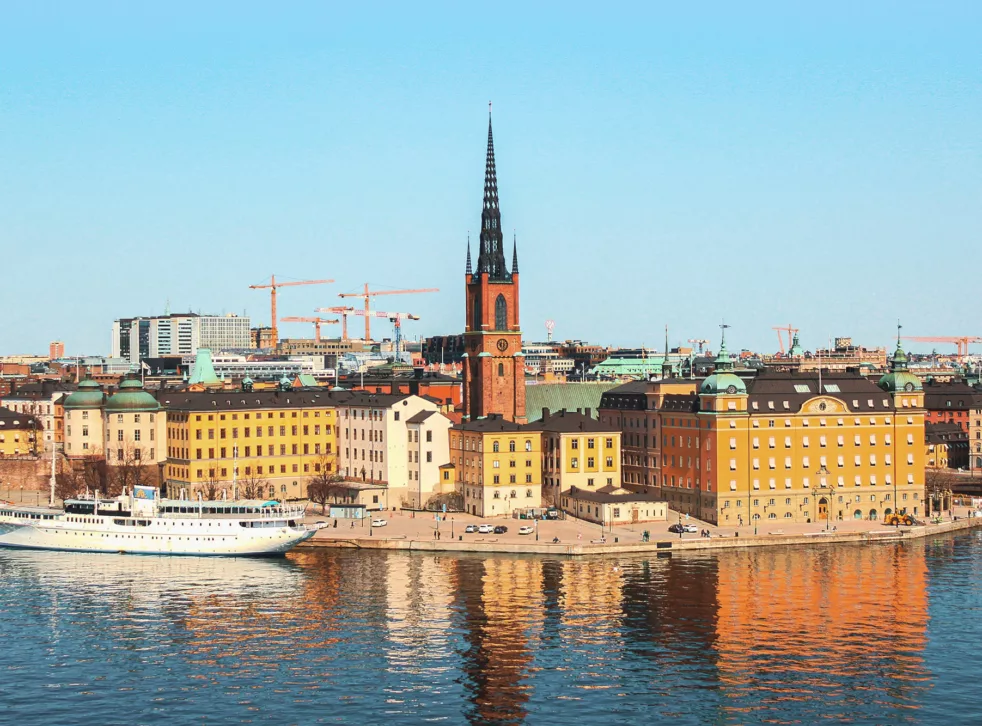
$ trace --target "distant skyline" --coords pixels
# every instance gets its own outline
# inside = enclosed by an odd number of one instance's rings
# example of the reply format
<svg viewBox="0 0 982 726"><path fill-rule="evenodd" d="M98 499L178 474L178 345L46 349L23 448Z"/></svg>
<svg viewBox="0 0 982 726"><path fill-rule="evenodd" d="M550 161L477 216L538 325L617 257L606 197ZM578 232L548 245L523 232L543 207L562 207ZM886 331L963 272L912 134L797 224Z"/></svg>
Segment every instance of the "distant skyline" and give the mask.
<svg viewBox="0 0 982 726"><path fill-rule="evenodd" d="M496 4L492 6L295 3L275 10L260 2L144 6L97 2L4 6L0 28L0 208L0 354L44 353L50 340L65 340L67 354L108 354L113 319L181 311L248 313L255 324L269 324L269 292L248 289L269 279L334 278L334 285L286 288L279 297L279 315L308 316L368 282L380 288L440 287L441 293L380 298L379 309L419 314L403 331L412 337L463 332L465 248L468 230L476 243L481 208L488 101L494 101L495 144L503 228L517 236L522 276L522 324L525 340L545 340L545 320L556 320L555 338L662 349L666 323L672 346L703 337L716 349L723 317L731 349L777 350L775 326L793 324L810 351L838 335L892 348L899 317L906 335L982 335L970 271L982 245L982 140L982 56L979 3L827 3L820 6L708 3L694 13L669 5ZM281 336L312 336L312 325L287 323ZM954 346L905 343L908 350L954 352ZM376 320L372 331L391 337L391 324Z"/></svg>

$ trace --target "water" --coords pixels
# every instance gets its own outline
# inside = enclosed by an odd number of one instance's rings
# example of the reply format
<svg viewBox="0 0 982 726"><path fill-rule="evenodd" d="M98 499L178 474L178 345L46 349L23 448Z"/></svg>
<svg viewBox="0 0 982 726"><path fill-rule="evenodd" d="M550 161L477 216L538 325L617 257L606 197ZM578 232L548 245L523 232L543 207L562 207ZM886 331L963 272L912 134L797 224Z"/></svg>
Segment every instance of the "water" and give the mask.
<svg viewBox="0 0 982 726"><path fill-rule="evenodd" d="M335 550L297 551L284 560L233 560L0 551L0 721L19 724L210 723L488 724L749 723L982 723L974 686L980 679L982 535L973 533L909 543L722 552L717 554L575 560L496 556L452 556Z"/></svg>

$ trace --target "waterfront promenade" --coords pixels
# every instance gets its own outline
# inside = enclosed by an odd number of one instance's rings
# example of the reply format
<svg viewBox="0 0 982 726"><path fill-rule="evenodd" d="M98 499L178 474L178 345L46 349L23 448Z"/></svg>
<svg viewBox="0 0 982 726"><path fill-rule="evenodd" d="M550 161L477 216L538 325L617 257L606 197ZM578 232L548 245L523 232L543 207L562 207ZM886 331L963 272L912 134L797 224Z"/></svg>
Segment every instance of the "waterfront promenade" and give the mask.
<svg viewBox="0 0 982 726"><path fill-rule="evenodd" d="M670 512L669 520L609 528L576 519L532 522L514 519L484 519L461 513L447 515L438 522L433 513L381 512L375 517L387 520L384 527L371 527L369 521L336 520L309 514L309 521L326 520L329 525L302 546L458 552L587 555L640 552L804 545L828 543L862 543L919 538L950 531L982 526L982 518L969 518L969 509L956 507L954 520L946 517L940 524L892 527L877 521L849 520L834 522L827 528L825 523L783 523L772 520L754 527L717 527L682 516L681 521L710 532L710 538L700 536L699 532L680 535L668 531L668 527L680 520L678 513ZM467 525L483 523L508 526L506 534L464 533ZM536 526L537 534L520 535L517 530L524 525ZM644 531L649 532L649 541L642 540Z"/></svg>

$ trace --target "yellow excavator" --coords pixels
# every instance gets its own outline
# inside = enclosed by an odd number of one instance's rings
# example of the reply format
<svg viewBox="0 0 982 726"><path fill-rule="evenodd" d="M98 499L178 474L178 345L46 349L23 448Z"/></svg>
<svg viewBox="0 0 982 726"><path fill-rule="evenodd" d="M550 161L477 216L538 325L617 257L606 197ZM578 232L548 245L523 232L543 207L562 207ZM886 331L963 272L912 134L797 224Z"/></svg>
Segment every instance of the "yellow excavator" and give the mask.
<svg viewBox="0 0 982 726"><path fill-rule="evenodd" d="M901 513L893 512L885 516L884 523L889 526L895 526L904 525L909 526L914 524L914 518L910 515L906 513Z"/></svg>

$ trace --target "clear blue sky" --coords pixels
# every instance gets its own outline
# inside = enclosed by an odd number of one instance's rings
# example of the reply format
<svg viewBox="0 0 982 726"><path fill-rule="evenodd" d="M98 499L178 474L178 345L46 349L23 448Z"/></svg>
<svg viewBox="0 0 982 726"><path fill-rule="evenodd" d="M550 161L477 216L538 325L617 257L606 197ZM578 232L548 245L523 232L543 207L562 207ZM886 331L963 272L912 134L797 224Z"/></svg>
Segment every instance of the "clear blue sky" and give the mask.
<svg viewBox="0 0 982 726"><path fill-rule="evenodd" d="M503 226L517 231L522 275L522 323L526 339L545 339L544 320L556 320L556 335L607 344L660 346L668 322L673 345L687 338L718 339L720 318L726 318L733 347L776 349L773 325L794 323L808 349L843 334L870 345L889 343L898 316L912 335L980 333L975 273L982 244L982 4L965 3L704 3L696 14L674 4L469 3L7 3L0 10L0 353L45 351L49 339L64 339L69 353L108 353L111 321L120 316L188 310L243 312L268 324L268 293L247 289L274 273L285 279L335 278L336 285L283 290L280 315L306 315L367 281L382 287L440 287L440 294L386 298L379 308L419 314L412 336L462 330L465 236L479 228L488 101L492 99ZM310 326L287 325L284 335L308 335Z"/></svg>

